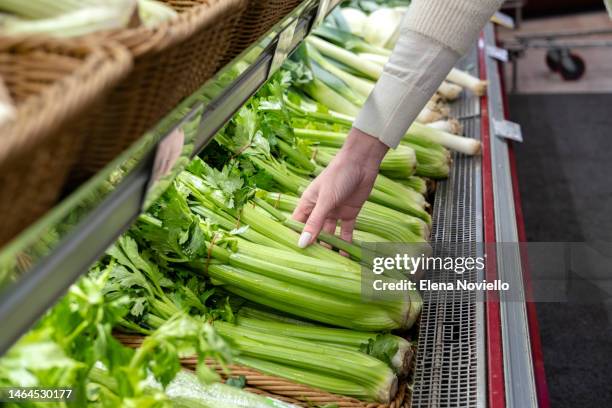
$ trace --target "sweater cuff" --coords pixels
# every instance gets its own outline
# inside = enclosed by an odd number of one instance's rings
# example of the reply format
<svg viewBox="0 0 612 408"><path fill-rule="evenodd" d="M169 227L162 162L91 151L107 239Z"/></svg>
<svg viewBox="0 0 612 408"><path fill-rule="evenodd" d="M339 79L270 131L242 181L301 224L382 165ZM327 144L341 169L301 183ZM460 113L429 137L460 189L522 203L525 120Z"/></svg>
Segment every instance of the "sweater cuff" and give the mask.
<svg viewBox="0 0 612 408"><path fill-rule="evenodd" d="M366 101L362 109L354 122L353 126L366 133L377 138L392 149L398 146L412 120L417 117L421 109L432 96L426 94L412 83L404 82L389 74L383 73L377 82L374 89Z"/></svg>
<svg viewBox="0 0 612 408"><path fill-rule="evenodd" d="M453 50L443 46L432 39L415 32L409 31L400 37L391 57L382 74L358 115L353 126L366 133L377 138L391 148L396 148L411 124L437 89L459 57Z"/></svg>

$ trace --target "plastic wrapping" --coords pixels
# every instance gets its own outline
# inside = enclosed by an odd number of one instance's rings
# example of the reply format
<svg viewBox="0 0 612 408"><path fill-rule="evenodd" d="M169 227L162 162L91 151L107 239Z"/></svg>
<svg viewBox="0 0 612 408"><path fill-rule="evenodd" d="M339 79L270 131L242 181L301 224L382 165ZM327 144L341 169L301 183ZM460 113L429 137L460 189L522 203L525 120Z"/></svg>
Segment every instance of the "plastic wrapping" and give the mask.
<svg viewBox="0 0 612 408"><path fill-rule="evenodd" d="M215 383L207 385L202 384L198 379L196 375L186 371L180 371L166 389L166 393L172 400L175 407L182 408L294 408L298 408L297 406L254 394L249 393L238 388L220 383Z"/></svg>

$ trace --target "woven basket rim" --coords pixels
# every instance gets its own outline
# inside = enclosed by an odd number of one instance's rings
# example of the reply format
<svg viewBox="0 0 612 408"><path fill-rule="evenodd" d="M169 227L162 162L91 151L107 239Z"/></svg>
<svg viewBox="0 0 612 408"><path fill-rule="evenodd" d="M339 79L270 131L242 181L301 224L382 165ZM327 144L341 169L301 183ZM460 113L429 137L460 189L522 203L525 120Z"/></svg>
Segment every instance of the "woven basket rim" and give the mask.
<svg viewBox="0 0 612 408"><path fill-rule="evenodd" d="M247 0L193 0L200 3L183 12L179 13L177 17L161 22L153 27L146 27L142 25L138 27L115 30L90 34L85 37L87 40L98 41L114 40L125 46L132 53L135 59L147 54L156 53L185 40L196 32L214 23L220 16L236 10L236 8L246 4Z"/></svg>
<svg viewBox="0 0 612 408"><path fill-rule="evenodd" d="M16 117L1 127L0 164L12 160L27 159L26 155L39 144L47 141L68 121L77 117L79 113L90 107L95 100L100 97L128 73L132 66L131 54L121 45L112 41L102 44L95 45L85 41L54 39L47 37L35 36L31 37L0 37L0 53L10 52L14 53L33 52L55 55L79 51L88 54L75 70L51 84L39 94L31 96L16 106Z"/></svg>

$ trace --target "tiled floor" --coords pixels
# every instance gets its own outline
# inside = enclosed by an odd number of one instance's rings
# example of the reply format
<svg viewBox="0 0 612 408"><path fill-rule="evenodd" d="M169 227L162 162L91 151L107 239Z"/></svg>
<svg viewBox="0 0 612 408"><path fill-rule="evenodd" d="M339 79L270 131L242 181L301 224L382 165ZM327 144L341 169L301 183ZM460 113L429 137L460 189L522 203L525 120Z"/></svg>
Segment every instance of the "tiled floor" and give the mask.
<svg viewBox="0 0 612 408"><path fill-rule="evenodd" d="M519 61L518 66L517 92L522 93L570 93L599 92L608 93L612 92L612 48L590 48L574 50L586 61L586 73L579 81L564 81L559 74L550 72L545 63L546 50L538 49L529 49ZM515 31L500 28L498 34L500 41L509 40L517 33L523 34L549 32L560 32L566 30L612 29L612 22L606 12L592 12L582 14L529 20L525 20L519 29ZM507 87L510 91L512 67L507 63L505 69ZM587 38L612 41L612 34L608 35Z"/></svg>

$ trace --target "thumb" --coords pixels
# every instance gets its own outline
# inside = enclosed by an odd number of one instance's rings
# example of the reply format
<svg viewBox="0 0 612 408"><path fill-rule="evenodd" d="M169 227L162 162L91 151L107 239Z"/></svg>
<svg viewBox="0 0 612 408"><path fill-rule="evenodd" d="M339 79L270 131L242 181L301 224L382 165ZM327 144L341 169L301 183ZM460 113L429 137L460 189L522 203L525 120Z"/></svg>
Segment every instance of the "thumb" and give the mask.
<svg viewBox="0 0 612 408"><path fill-rule="evenodd" d="M306 222L303 230L298 241L298 247L304 248L311 244L315 241L323 227L324 223L332 209L330 204L327 200L319 199L309 216Z"/></svg>

